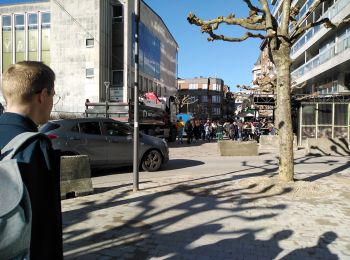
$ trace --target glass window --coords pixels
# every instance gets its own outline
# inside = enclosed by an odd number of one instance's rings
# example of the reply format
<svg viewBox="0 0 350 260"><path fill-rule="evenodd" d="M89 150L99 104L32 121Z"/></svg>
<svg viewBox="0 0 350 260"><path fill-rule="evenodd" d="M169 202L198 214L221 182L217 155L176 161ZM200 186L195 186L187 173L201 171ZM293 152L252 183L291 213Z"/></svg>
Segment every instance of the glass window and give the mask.
<svg viewBox="0 0 350 260"><path fill-rule="evenodd" d="M348 137L348 128L346 127L335 127L334 130L334 137L337 138L343 138L347 139Z"/></svg>
<svg viewBox="0 0 350 260"><path fill-rule="evenodd" d="M348 125L348 121L347 119L348 115L347 111L348 109L348 105L346 104L335 104L334 120L334 124L339 126L343 126Z"/></svg>
<svg viewBox="0 0 350 260"><path fill-rule="evenodd" d="M38 28L38 15L35 13L31 14L28 14L28 26L29 30L33 30Z"/></svg>
<svg viewBox="0 0 350 260"><path fill-rule="evenodd" d="M51 23L51 17L50 13L43 13L41 14L42 20L43 21L41 21L43 25L46 24L46 25Z"/></svg>
<svg viewBox="0 0 350 260"><path fill-rule="evenodd" d="M315 119L316 112L315 114L316 109L316 105L312 104L310 105L302 105L302 124L305 125L314 125L316 124L315 120L316 118Z"/></svg>
<svg viewBox="0 0 350 260"><path fill-rule="evenodd" d="M105 122L103 123L106 133L106 135L111 136L127 136L131 134L131 129L127 126L122 124L110 122Z"/></svg>
<svg viewBox="0 0 350 260"><path fill-rule="evenodd" d="M94 39L93 38L89 38L87 39L86 40L86 47L93 47L94 45Z"/></svg>
<svg viewBox="0 0 350 260"><path fill-rule="evenodd" d="M2 24L3 22L2 31L3 31L2 38L2 71L4 72L9 68L12 63L12 47L13 43L12 41L11 24L12 24L11 20L11 16L7 15L3 16L2 17Z"/></svg>
<svg viewBox="0 0 350 260"><path fill-rule="evenodd" d="M16 30L24 30L24 15L15 15L15 24Z"/></svg>
<svg viewBox="0 0 350 260"><path fill-rule="evenodd" d="M2 26L5 27L11 27L11 16L7 15L3 15L5 16L2 16Z"/></svg>
<svg viewBox="0 0 350 260"><path fill-rule="evenodd" d="M318 133L317 137L320 138L332 138L332 126L320 126L318 129Z"/></svg>
<svg viewBox="0 0 350 260"><path fill-rule="evenodd" d="M314 127L302 127L302 139L311 138L315 138L316 128Z"/></svg>
<svg viewBox="0 0 350 260"><path fill-rule="evenodd" d="M198 84L190 83L189 85L189 89L193 89L194 90L198 89Z"/></svg>
<svg viewBox="0 0 350 260"><path fill-rule="evenodd" d="M79 127L77 123L75 126L72 126L74 127L70 130L73 132L79 132Z"/></svg>
<svg viewBox="0 0 350 260"><path fill-rule="evenodd" d="M99 122L81 122L83 123L79 123L80 131L80 133L89 134L97 135L101 135L101 132Z"/></svg>
<svg viewBox="0 0 350 260"><path fill-rule="evenodd" d="M208 89L208 84L202 84L202 89Z"/></svg>
<svg viewBox="0 0 350 260"><path fill-rule="evenodd" d="M113 23L118 23L123 21L123 6L121 5L116 5L114 6L113 7L113 17L112 19Z"/></svg>
<svg viewBox="0 0 350 260"><path fill-rule="evenodd" d="M115 86L123 86L123 70L114 70L113 72L113 76L112 85ZM146 82L148 81L146 80L145 80ZM147 88L146 89L147 91Z"/></svg>
<svg viewBox="0 0 350 260"><path fill-rule="evenodd" d="M94 77L94 68L87 68L86 71L86 77L90 78L88 77Z"/></svg>
<svg viewBox="0 0 350 260"><path fill-rule="evenodd" d="M47 27L46 27L42 29L42 53L41 51L42 60L45 64L49 65L51 60L50 57L50 29Z"/></svg>
<svg viewBox="0 0 350 260"><path fill-rule="evenodd" d="M28 48L29 54L28 52L29 58L28 56L29 60L36 61L38 60L38 14L34 13L30 14L28 14L28 29L29 27L28 34ZM50 46L45 46L48 47Z"/></svg>
<svg viewBox="0 0 350 260"><path fill-rule="evenodd" d="M318 124L325 125L331 125L332 123L332 104L319 104L318 107Z"/></svg>

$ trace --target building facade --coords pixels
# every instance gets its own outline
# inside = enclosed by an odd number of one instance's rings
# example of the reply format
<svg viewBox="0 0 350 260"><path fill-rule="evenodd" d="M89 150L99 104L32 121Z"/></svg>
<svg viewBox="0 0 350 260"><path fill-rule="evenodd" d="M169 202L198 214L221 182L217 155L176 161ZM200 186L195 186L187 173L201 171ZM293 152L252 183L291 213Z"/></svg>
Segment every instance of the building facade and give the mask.
<svg viewBox="0 0 350 260"><path fill-rule="evenodd" d="M208 78L200 77L198 78L180 79L179 78L177 82L178 86L178 95L180 98L188 95L191 99L189 103L180 108L180 113L191 113L195 117L201 119L220 119L224 117L224 107L225 91L224 80L217 78Z"/></svg>
<svg viewBox="0 0 350 260"><path fill-rule="evenodd" d="M51 66L56 74L56 91L61 98L58 103L54 105L54 111L80 113L84 111L86 98L93 102L99 102L107 100L118 102L126 102L133 97L134 79L134 36L136 25L134 11L134 1L130 0L66 0L28 1L14 0L12 4L0 5L1 23L1 75L11 64L23 60L35 60L42 61ZM139 87L142 92L154 91L159 95L174 95L176 91L178 45L163 21L148 5L141 1L140 6L140 18L139 31L140 45L139 66L140 70Z"/></svg>
<svg viewBox="0 0 350 260"><path fill-rule="evenodd" d="M296 42L292 47L290 55L293 61L291 69L291 76L294 85L300 88L293 93L294 99L298 106L298 132L299 144L302 144L307 138L338 137L342 137L349 140L350 110L349 100L350 88L350 25L345 25L336 29L330 30L321 25L312 28L306 31ZM301 8L297 20L306 18L304 24L318 21L323 18L327 17L334 23L339 23L344 19L350 17L350 0L329 0L325 1L316 9L310 13L307 12L316 0L295 0L292 5L297 5ZM271 1L274 5L274 16L280 21L281 17L283 0ZM291 26L289 30L294 30Z"/></svg>

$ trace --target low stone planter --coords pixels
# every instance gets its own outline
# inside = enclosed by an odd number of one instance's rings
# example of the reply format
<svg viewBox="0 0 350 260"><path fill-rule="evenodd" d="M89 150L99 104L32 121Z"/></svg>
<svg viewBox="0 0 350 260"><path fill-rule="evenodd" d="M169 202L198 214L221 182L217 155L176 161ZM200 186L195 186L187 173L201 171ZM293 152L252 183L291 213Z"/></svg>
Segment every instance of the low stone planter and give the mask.
<svg viewBox="0 0 350 260"><path fill-rule="evenodd" d="M349 144L347 139L343 138L309 138L306 140L305 151L305 155L326 156L339 156L350 155Z"/></svg>
<svg viewBox="0 0 350 260"><path fill-rule="evenodd" d="M259 141L260 145L260 149L267 150L279 150L279 136L277 135L261 135ZM296 150L298 149L297 142L297 138L294 134L293 143L293 149Z"/></svg>
<svg viewBox="0 0 350 260"><path fill-rule="evenodd" d="M64 199L68 197L73 197L87 195L93 193L93 188L91 178L91 174L89 160L88 156L84 155L77 156L61 156L61 174L60 178L61 190L61 199Z"/></svg>
<svg viewBox="0 0 350 260"><path fill-rule="evenodd" d="M221 156L257 156L258 154L258 146L256 141L244 141L244 142L228 140L220 140L222 141L218 141L218 145L219 151Z"/></svg>

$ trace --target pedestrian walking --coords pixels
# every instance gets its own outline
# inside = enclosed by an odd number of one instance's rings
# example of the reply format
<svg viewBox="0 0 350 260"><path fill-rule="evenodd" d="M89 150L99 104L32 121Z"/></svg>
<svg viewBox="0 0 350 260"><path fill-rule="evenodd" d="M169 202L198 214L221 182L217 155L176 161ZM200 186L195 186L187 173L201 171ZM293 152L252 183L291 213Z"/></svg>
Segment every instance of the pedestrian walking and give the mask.
<svg viewBox="0 0 350 260"><path fill-rule="evenodd" d="M185 130L187 137L187 144L190 144L192 142L193 132L193 126L191 120L188 120L185 125Z"/></svg>
<svg viewBox="0 0 350 260"><path fill-rule="evenodd" d="M184 125L184 121L183 121L181 116L180 116L176 123L177 135L178 140L177 141L182 144L183 142L183 137Z"/></svg>

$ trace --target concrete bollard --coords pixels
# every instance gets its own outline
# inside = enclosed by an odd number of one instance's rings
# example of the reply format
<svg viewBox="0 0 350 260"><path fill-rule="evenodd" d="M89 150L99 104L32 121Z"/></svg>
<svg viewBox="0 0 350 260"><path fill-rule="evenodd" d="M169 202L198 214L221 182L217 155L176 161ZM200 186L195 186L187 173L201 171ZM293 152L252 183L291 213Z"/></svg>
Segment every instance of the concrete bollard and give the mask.
<svg viewBox="0 0 350 260"><path fill-rule="evenodd" d="M61 199L65 199L69 197L81 196L86 195L93 193L93 190L91 178L91 174L89 161L89 157L85 155L80 155L76 156L61 156L61 173L60 177L61 189Z"/></svg>
<svg viewBox="0 0 350 260"><path fill-rule="evenodd" d="M221 156L257 156L258 154L258 146L256 141L247 141L241 142L237 141L225 140L219 140L218 143L219 151Z"/></svg>

